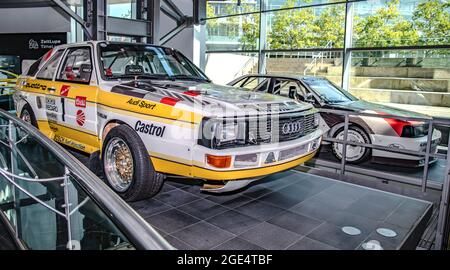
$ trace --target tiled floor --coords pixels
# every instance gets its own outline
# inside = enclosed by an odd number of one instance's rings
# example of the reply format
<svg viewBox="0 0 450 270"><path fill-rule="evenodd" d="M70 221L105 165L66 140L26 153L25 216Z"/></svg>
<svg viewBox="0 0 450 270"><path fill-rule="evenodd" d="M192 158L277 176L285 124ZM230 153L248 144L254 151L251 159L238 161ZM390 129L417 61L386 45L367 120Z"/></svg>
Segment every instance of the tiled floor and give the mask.
<svg viewBox="0 0 450 270"><path fill-rule="evenodd" d="M384 249L398 249L405 238L425 212L430 210L430 203L349 184L295 171L289 171L268 177L236 193L221 195L209 194L200 191L200 183L189 181L181 181L167 180L164 187L158 195L151 199L130 204L175 247L181 249L355 249L359 249L363 243L372 240L378 241ZM379 235L376 228L389 228L396 232L398 236L390 238ZM342 230L343 226L357 227L362 233L354 236L345 234Z"/></svg>

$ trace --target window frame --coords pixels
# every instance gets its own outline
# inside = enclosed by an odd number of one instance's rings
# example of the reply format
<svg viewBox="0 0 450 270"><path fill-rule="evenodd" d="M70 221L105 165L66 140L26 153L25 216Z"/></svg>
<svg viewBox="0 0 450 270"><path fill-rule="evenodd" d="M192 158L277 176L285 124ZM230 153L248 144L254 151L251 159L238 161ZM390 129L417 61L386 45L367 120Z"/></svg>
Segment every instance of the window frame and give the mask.
<svg viewBox="0 0 450 270"><path fill-rule="evenodd" d="M59 79L59 75L61 73L63 67L63 63L62 59L59 65L57 74L58 76L54 77L55 81L62 82L72 83L77 84L89 85L90 84L92 79L95 72L95 67L93 60L94 58L92 54L93 50L92 46L88 45L82 45L78 46L75 46L67 47L65 52L63 56L64 64L70 52L79 49L89 48L89 54L91 65L91 74L89 80L85 82L81 81Z"/></svg>
<svg viewBox="0 0 450 270"><path fill-rule="evenodd" d="M66 48L62 48L57 50L56 51L47 61L46 60L43 66L33 75L36 79L41 80L54 81L56 77L56 75L59 69L59 67L64 56L66 52ZM45 68L49 65L50 61L55 57L55 55L62 50L62 53L59 60L58 60L56 68L54 73L51 79L38 77L39 73Z"/></svg>

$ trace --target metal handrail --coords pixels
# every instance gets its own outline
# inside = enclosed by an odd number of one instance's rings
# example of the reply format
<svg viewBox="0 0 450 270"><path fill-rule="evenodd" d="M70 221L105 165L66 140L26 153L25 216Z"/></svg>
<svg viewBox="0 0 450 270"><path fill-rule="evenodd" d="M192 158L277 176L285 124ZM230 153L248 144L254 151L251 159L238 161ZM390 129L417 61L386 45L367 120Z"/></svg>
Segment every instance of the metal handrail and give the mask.
<svg viewBox="0 0 450 270"><path fill-rule="evenodd" d="M114 217L114 222L125 234L130 241L139 249L175 249L154 229L132 208L125 202L94 174L77 159L71 155L59 145L41 133L39 130L32 126L0 109L0 117L12 122L15 126L23 129L32 137L36 139L44 148L51 150L52 154L65 165L67 169L76 182L84 189L89 197L94 200L109 217Z"/></svg>

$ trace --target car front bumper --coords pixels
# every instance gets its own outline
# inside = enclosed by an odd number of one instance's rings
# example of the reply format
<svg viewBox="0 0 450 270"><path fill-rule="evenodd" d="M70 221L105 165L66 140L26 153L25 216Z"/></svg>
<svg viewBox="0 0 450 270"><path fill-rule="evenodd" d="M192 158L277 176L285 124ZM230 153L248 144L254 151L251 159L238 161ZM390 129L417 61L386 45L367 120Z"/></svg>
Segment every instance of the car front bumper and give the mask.
<svg viewBox="0 0 450 270"><path fill-rule="evenodd" d="M208 180L228 181L233 180L257 178L272 174L292 168L301 164L312 158L315 154L320 146L323 131L317 130L296 140L262 145L216 150L197 145L193 149L193 160L191 165L183 164L151 156L152 162L156 170L161 172ZM207 163L206 155L223 156L231 156L231 162L230 166L226 168L217 168ZM256 159L252 162L240 162L241 158L256 155Z"/></svg>
<svg viewBox="0 0 450 270"><path fill-rule="evenodd" d="M389 147L396 149L416 151L425 152L428 138L425 136L417 138L409 138L399 137L380 135L371 135L373 144ZM372 160L373 162L382 163L386 163L404 166L423 166L425 163L425 156L419 156L403 154L386 151L381 150L373 149L372 154L373 159ZM431 149L430 153L434 154L437 153L437 147L440 142L441 138L441 132L437 130L433 131ZM430 163L437 160L434 158L430 158Z"/></svg>

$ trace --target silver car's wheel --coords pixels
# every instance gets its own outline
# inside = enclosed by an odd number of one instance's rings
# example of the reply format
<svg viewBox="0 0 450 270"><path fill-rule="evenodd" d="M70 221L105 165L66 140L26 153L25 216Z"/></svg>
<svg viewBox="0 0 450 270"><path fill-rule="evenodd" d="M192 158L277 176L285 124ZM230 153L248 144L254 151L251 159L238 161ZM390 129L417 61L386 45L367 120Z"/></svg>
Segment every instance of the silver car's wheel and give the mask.
<svg viewBox="0 0 450 270"><path fill-rule="evenodd" d="M124 192L131 186L133 179L134 167L134 163L132 154L129 147L123 139L115 137L110 140L106 146L105 151L104 168L106 177L111 187L118 192Z"/></svg>
<svg viewBox="0 0 450 270"><path fill-rule="evenodd" d="M346 154L346 159L347 161L356 163L365 160L368 155L368 150L366 147L351 145L347 145ZM369 143L369 140L366 134L362 130L352 127L348 129L347 141L350 142L365 143ZM343 144L337 143L332 143L332 150L335 156L341 161L343 154ZM345 139L344 138L344 130L342 129L335 134L334 138L341 140Z"/></svg>

